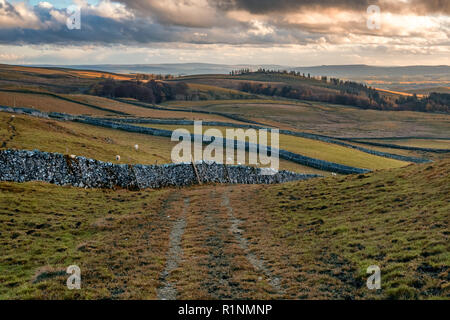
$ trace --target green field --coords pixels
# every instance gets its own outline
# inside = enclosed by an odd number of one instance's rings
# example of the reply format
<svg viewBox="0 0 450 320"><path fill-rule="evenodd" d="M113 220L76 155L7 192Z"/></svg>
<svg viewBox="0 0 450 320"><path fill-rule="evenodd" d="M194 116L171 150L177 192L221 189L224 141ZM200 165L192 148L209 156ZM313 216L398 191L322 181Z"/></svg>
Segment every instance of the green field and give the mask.
<svg viewBox="0 0 450 320"><path fill-rule="evenodd" d="M407 162L381 157L362 152L355 149L348 148L334 144L289 135L279 134L279 148L285 150L318 159L335 162L341 164L356 167L365 168L373 170L391 168L404 166L408 164ZM150 124L144 124L144 126L169 130L175 130L179 128L184 128L193 133L193 126L166 125ZM226 137L226 129L234 130L234 128L220 127L202 126L204 131L211 129L217 129L221 131L223 137ZM268 136L268 145L270 145L270 133Z"/></svg>
<svg viewBox="0 0 450 320"><path fill-rule="evenodd" d="M391 111L364 110L357 108L316 102L302 101L293 102L280 100L276 101L256 101L252 103L248 101L237 102L237 101L230 102L224 100L211 102L173 102L167 104L181 108L185 106L190 108L236 114L248 119L285 129L292 129L300 131L305 131L339 137L373 137L412 136L449 137L450 116L445 114L437 114L405 111L399 112Z"/></svg>
<svg viewBox="0 0 450 320"><path fill-rule="evenodd" d="M88 125L79 123L50 120L44 120L28 116L16 115L13 119L10 114L0 112L0 132L4 140L0 141L0 145L5 141L6 145L2 149L10 148L31 150L36 149L43 151L77 155L104 161L116 163L142 164L171 163L171 156L172 148L178 143L168 138L127 132ZM329 173L285 160L280 160L280 169L303 173L312 173L328 175ZM14 132L9 127L10 123L14 126ZM246 164L250 156L246 152ZM120 161L116 161L116 155L120 155ZM134 147L136 143L139 147L137 152ZM12 140L7 139L14 133ZM194 148L191 153L194 154Z"/></svg>
<svg viewBox="0 0 450 320"><path fill-rule="evenodd" d="M365 141L377 143L393 144L395 145L413 147L425 148L442 149L450 149L450 140L438 139L384 139L386 140L380 139L373 140L367 139L362 139L358 141Z"/></svg>

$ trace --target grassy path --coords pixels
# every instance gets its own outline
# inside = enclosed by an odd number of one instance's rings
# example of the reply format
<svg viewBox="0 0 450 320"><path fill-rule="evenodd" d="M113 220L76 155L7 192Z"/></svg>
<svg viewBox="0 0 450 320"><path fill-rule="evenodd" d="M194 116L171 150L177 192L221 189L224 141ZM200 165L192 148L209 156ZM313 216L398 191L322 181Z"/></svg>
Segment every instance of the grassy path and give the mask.
<svg viewBox="0 0 450 320"><path fill-rule="evenodd" d="M180 216L173 224L172 229L170 234L169 247L166 264L166 266L160 277L163 284L163 286L158 289L158 298L162 300L172 300L176 299L177 292L172 283L166 280L167 278L173 270L177 268L182 255L181 241L184 231L186 224L186 217L185 219L186 212L189 206L189 198L184 198L184 205ZM178 198L178 193L172 193L169 197L172 203L174 198Z"/></svg>
<svg viewBox="0 0 450 320"><path fill-rule="evenodd" d="M284 293L284 289L281 287L280 283L281 281L279 277L273 276L269 268L265 265L265 261L258 257L253 253L249 251L248 239L242 236L243 230L238 227L242 224L242 221L234 216L233 212L233 208L230 203L230 200L228 196L228 192L223 192L223 198L222 205L228 209L228 217L231 224L230 231L235 237L239 244L240 248L246 252L246 257L248 261L253 267L255 269L263 273L272 287L275 289L278 294Z"/></svg>
<svg viewBox="0 0 450 320"><path fill-rule="evenodd" d="M281 276L273 273L271 266L267 264L261 252L250 250L251 238L241 226L243 222L239 216L235 215L233 205L229 197L230 193L236 192L235 186L204 186L195 188L181 189L176 201L170 201L181 213L176 216L172 229L167 256L166 268L162 275L158 297L162 299L258 299L280 298L284 296L285 291L281 283Z"/></svg>

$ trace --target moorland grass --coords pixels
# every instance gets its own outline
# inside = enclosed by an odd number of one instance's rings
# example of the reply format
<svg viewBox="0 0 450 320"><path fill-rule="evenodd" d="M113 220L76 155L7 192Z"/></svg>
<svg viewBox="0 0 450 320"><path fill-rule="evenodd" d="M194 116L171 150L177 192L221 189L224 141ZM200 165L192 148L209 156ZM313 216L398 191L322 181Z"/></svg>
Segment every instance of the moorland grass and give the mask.
<svg viewBox="0 0 450 320"><path fill-rule="evenodd" d="M288 296L292 298L370 298L411 299L448 298L450 294L448 280L450 268L449 240L450 202L450 180L449 175L450 163L448 159L431 164L413 165L404 168L385 170L367 174L290 183L273 186L261 186L236 192L232 196L240 216L245 222L245 229L252 241L252 248L271 261L271 267L284 276L284 284L288 289ZM369 291L365 284L367 277L366 270L369 265L378 265L381 269L381 290Z"/></svg>
<svg viewBox="0 0 450 320"><path fill-rule="evenodd" d="M0 257L0 299L114 299L121 298L154 299L167 248L167 240L169 230L166 216L159 214L160 206L168 190L133 192L125 190L109 190L63 187L40 183L27 183L23 184L0 182L0 234L2 253ZM64 273L68 266L75 264L81 268L82 290L68 290L66 286L68 275Z"/></svg>

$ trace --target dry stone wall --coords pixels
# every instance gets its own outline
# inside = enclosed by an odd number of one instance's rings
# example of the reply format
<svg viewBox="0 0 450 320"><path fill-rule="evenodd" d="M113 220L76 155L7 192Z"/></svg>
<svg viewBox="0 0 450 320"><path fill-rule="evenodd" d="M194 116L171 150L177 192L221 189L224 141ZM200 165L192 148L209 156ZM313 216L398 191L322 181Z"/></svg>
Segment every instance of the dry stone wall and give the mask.
<svg viewBox="0 0 450 320"><path fill-rule="evenodd" d="M117 164L81 157L72 157L57 153L42 152L38 150L29 151L25 150L2 150L0 154L0 181L24 182L31 181L43 181L58 185L70 185L78 187L95 188L112 188L117 187L135 189L190 186L199 183L226 183L249 184L269 184L308 179L319 175L302 174L286 171L280 171L272 175L263 175L262 169L245 166L231 166L210 162L199 162L194 165L198 174L197 178L193 163L187 163L160 165L139 165Z"/></svg>

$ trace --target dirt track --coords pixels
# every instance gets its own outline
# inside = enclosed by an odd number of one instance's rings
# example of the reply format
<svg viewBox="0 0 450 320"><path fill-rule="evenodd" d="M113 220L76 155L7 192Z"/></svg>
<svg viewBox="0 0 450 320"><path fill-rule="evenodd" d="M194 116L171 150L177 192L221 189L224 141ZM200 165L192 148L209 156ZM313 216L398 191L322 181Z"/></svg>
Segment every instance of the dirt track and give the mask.
<svg viewBox="0 0 450 320"><path fill-rule="evenodd" d="M280 277L273 275L270 267L265 260L262 252L252 252L249 247L249 237L241 227L242 220L234 216L234 210L229 198L228 193L233 191L233 186L220 186L205 188L182 189L169 197L163 212L176 212L177 217L169 217L172 222L166 266L160 277L160 285L158 291L158 299L184 299L189 298L220 299L248 299L257 296L262 298L277 297L283 296L285 290L282 286Z"/></svg>
<svg viewBox="0 0 450 320"><path fill-rule="evenodd" d="M251 200L253 194L257 194L264 186L251 186L221 185L213 186L209 185L175 190L168 198L161 214L173 216L168 217L170 233L164 271L160 274L157 299L290 299L327 297L336 299L357 298L355 290L364 286L356 277L354 268L350 264L339 257L339 253L326 256L327 249L318 247L303 249L314 254L316 258L309 257L275 239L273 231L266 222L268 209L261 208Z"/></svg>

